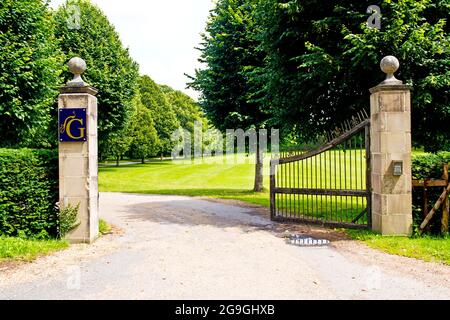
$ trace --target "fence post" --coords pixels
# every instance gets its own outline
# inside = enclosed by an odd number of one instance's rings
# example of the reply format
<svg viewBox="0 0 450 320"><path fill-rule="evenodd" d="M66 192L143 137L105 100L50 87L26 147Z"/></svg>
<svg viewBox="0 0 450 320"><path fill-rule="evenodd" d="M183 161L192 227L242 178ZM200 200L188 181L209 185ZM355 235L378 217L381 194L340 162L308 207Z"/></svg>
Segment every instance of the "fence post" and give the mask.
<svg viewBox="0 0 450 320"><path fill-rule="evenodd" d="M74 78L61 88L58 100L59 130L59 150L60 206L64 208L70 205L75 206L79 205L78 218L78 226L67 235L66 239L73 243L92 243L98 236L98 153L97 130L97 90L85 83L81 76L86 69L86 62L79 58L74 58L69 61L69 70L74 74Z"/></svg>
<svg viewBox="0 0 450 320"><path fill-rule="evenodd" d="M412 214L412 188L411 155L411 101L410 88L395 78L394 74L399 68L399 62L394 56L389 56L382 59L381 66L382 71L387 74L386 80L370 90L371 95L371 163L372 197L372 229L385 235L411 235L413 223Z"/></svg>
<svg viewBox="0 0 450 320"><path fill-rule="evenodd" d="M449 231L449 225L450 205L449 196L447 195L444 202L441 223L441 233L446 235ZM443 170L443 179L446 181L447 187L449 183L449 172L448 174L449 169L449 165L445 163Z"/></svg>

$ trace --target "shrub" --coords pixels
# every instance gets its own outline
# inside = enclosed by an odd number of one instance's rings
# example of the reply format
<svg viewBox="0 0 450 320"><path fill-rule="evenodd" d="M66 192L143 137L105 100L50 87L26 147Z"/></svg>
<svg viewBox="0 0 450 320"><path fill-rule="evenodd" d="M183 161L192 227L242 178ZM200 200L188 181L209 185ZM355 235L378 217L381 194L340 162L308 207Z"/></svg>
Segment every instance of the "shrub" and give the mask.
<svg viewBox="0 0 450 320"><path fill-rule="evenodd" d="M80 206L80 204L73 206L69 204L67 207L61 207L59 211L58 228L58 237L62 239L66 236L68 232L69 232L78 226L79 224L77 221L78 214Z"/></svg>
<svg viewBox="0 0 450 320"><path fill-rule="evenodd" d="M442 179L443 164L450 163L450 152L441 152L436 154L428 154L416 156L413 157L412 168L412 173L413 179L421 180L426 179ZM420 224L424 219L423 207L424 205L424 194L422 188L415 188L413 191L413 215L416 226ZM428 206L430 210L438 199L442 192L442 188L428 188ZM437 233L440 231L441 221L441 214L436 214L430 224L430 229L433 233Z"/></svg>
<svg viewBox="0 0 450 320"><path fill-rule="evenodd" d="M37 238L48 238L56 235L58 220L58 214L56 204L58 200L58 156L56 151L46 150L16 149L0 149L0 236L17 236Z"/></svg>
<svg viewBox="0 0 450 320"><path fill-rule="evenodd" d="M413 158L412 167L412 171L413 179L428 179L426 178L435 179L441 179L443 165L446 163L450 163L450 152L441 152L436 154L427 154L415 156Z"/></svg>
<svg viewBox="0 0 450 320"><path fill-rule="evenodd" d="M99 221L99 231L101 235L105 235L111 233L112 229L111 225L108 224L105 220L101 219Z"/></svg>

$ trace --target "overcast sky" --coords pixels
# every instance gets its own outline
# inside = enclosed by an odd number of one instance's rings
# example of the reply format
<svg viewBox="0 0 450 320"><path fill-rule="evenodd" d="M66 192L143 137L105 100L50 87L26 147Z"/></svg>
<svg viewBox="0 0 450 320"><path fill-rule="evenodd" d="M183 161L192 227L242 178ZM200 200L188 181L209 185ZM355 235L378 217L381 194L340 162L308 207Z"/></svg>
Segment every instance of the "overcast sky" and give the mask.
<svg viewBox="0 0 450 320"><path fill-rule="evenodd" d="M90 0L101 8L115 26L124 45L129 48L132 56L139 64L141 74L149 74L157 83L169 85L175 89L183 91L195 98L199 95L195 92L185 89L187 80L183 73L193 75L195 69L199 67L198 58L200 53L193 48L198 46L201 40L200 35L204 30L209 12L213 7L213 0ZM56 7L66 0L51 0L52 7Z"/></svg>

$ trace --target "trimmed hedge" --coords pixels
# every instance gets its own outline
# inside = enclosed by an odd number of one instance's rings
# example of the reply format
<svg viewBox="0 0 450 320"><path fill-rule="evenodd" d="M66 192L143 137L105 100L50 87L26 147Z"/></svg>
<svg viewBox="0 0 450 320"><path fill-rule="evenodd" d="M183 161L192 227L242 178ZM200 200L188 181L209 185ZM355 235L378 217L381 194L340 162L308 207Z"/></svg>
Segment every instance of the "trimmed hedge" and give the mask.
<svg viewBox="0 0 450 320"><path fill-rule="evenodd" d="M56 236L58 212L56 206L59 197L58 192L58 155L56 151L46 150L18 149L0 149L0 235L39 238L48 238L52 236Z"/></svg>
<svg viewBox="0 0 450 320"><path fill-rule="evenodd" d="M419 155L413 156L412 171L413 179L424 179L428 178L435 179L442 179L442 173L443 165L446 163L450 164L450 152L441 152L436 154L429 154Z"/></svg>
<svg viewBox="0 0 450 320"><path fill-rule="evenodd" d="M412 173L413 179L421 180L424 179L442 179L443 169L443 165L446 163L450 164L450 152L442 152L435 154L427 154L414 156L412 163ZM415 224L418 225L424 220L423 207L424 200L423 195L423 188L415 188L413 192L413 213ZM430 210L438 199L442 192L442 188L428 188L428 195L429 197L428 206ZM430 222L430 230L434 233L439 233L441 225L441 209Z"/></svg>

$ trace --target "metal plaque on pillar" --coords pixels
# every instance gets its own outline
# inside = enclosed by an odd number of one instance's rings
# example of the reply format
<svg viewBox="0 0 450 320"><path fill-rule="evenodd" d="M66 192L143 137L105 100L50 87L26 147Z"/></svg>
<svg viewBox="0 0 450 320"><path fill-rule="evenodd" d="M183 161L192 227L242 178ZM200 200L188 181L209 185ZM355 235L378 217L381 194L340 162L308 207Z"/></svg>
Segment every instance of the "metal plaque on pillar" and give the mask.
<svg viewBox="0 0 450 320"><path fill-rule="evenodd" d="M87 142L86 121L86 108L72 108L70 109L59 109L59 138L60 142Z"/></svg>

